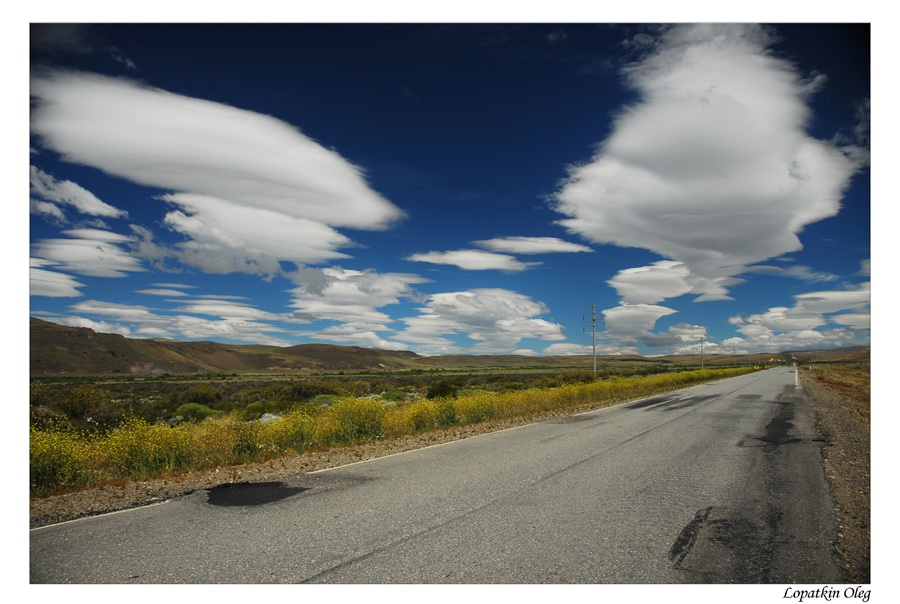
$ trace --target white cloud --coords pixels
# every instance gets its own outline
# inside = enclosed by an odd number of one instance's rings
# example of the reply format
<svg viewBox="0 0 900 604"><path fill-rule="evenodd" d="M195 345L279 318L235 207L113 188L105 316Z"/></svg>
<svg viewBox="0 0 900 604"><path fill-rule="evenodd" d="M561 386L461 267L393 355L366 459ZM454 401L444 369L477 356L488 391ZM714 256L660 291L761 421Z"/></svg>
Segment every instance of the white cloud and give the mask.
<svg viewBox="0 0 900 604"><path fill-rule="evenodd" d="M580 252L594 252L591 248L587 246L566 241L553 237L504 237L485 240L475 241L474 243L481 247L498 252L505 252L515 254L573 253Z"/></svg>
<svg viewBox="0 0 900 604"><path fill-rule="evenodd" d="M819 346L826 347L868 342L867 331L870 327L870 283L863 283L850 288L841 290L826 290L796 295L794 307L770 307L766 312L752 315L731 317L728 322L735 325L743 337L726 340L723 344L733 345L744 350L781 350ZM831 324L848 327L830 329L819 329Z"/></svg>
<svg viewBox="0 0 900 604"><path fill-rule="evenodd" d="M70 327L79 327L88 328L100 333L116 334L128 337L135 337L132 331L127 326L106 321L96 321L88 318L77 316L54 316L47 319L53 322Z"/></svg>
<svg viewBox="0 0 900 604"><path fill-rule="evenodd" d="M692 290L692 286L689 282L691 276L687 266L680 262L666 261L661 261L652 265L622 270L606 282L617 290L623 304L654 304L666 299L683 295L688 293Z"/></svg>
<svg viewBox="0 0 900 604"><path fill-rule="evenodd" d="M430 295L419 316L402 319L408 327L391 338L400 341L418 344L426 354L441 354L459 352L460 348L445 336L463 335L477 342L471 351L484 354L510 353L518 348L521 340L527 338L553 341L564 339L561 325L539 318L549 311L545 305L517 292L496 288L487 288L456 292L446 292Z"/></svg>
<svg viewBox="0 0 900 604"><path fill-rule="evenodd" d="M55 71L32 78L32 130L44 144L69 161L91 166L142 185L175 191L164 199L181 208L166 215L167 225L192 239L170 255L211 272L254 272L272 275L281 260L312 263L346 256L334 250L351 242L333 229L340 227L371 230L386 229L404 213L369 187L360 168L301 133L295 127L268 116L200 99L182 96L127 80L85 73ZM144 251L163 255L146 240Z"/></svg>
<svg viewBox="0 0 900 604"><path fill-rule="evenodd" d="M66 220L65 216L60 208L56 205L50 202L46 202L33 199L30 200L30 211L33 213L48 216L58 222L65 222Z"/></svg>
<svg viewBox="0 0 900 604"><path fill-rule="evenodd" d="M137 259L123 249L120 245L130 243L133 239L123 235L96 229L74 229L62 232L72 237L68 239L43 239L34 244L32 248L32 256L52 262L62 270L73 272L86 276L109 277L124 277L130 272L139 272L145 270Z"/></svg>
<svg viewBox="0 0 900 604"><path fill-rule="evenodd" d="M584 345L580 344L564 343L556 343L550 345L543 349L543 355L560 356L587 355L592 355L594 349L591 344ZM624 346L618 343L611 344L597 341L596 352L597 356L606 355L638 355L639 353L637 346Z"/></svg>
<svg viewBox="0 0 900 604"><path fill-rule="evenodd" d="M556 210L569 217L560 222L571 232L595 242L647 249L684 266L690 273L691 291L704 300L728 299L728 289L750 265L802 248L798 235L804 226L837 213L848 182L862 164L831 144L811 138L804 132L810 115L805 101L822 80L808 81L791 65L766 51L767 33L756 25L679 25L664 32L653 53L624 72L641 98L616 118L613 131L588 163L571 167L569 177L555 196ZM666 294L672 286L676 295L685 290L674 280L656 290ZM653 296L631 290L634 299L653 300Z"/></svg>
<svg viewBox="0 0 900 604"><path fill-rule="evenodd" d="M182 297L190 295L183 291L174 289L163 289L151 288L149 289L137 290L136 293L147 295L166 297Z"/></svg>
<svg viewBox="0 0 900 604"><path fill-rule="evenodd" d="M673 309L661 306L649 304L624 304L617 307L608 309L602 311L605 318L605 330L610 336L627 340L632 340L648 334L658 319L676 313Z"/></svg>
<svg viewBox="0 0 900 604"><path fill-rule="evenodd" d="M861 261L860 272L859 270L859 275L866 276L871 276L871 263L870 259L866 259Z"/></svg>
<svg viewBox="0 0 900 604"><path fill-rule="evenodd" d="M213 298L207 299L202 298L187 302L174 309L175 312L205 315L225 319L230 319L275 321L284 319L282 315L261 310L251 305L230 300L217 299Z"/></svg>
<svg viewBox="0 0 900 604"><path fill-rule="evenodd" d="M769 266L757 265L749 268L746 272L751 273L755 273L768 274L799 279L808 282L831 282L840 279L837 275L814 270L809 267L801 265L796 265L785 268L774 266Z"/></svg>
<svg viewBox="0 0 900 604"><path fill-rule="evenodd" d="M60 181L36 167L31 165L30 169L31 187L31 194L40 198L46 202L62 203L73 207L82 214L112 218L122 218L127 216L127 212L114 207L102 201L89 191L69 180Z"/></svg>
<svg viewBox="0 0 900 604"><path fill-rule="evenodd" d="M305 332L307 336L317 339L348 345L386 350L408 350L408 346L398 342L384 339L372 330L355 329L355 326L344 325L329 327L317 332Z"/></svg>
<svg viewBox="0 0 900 604"><path fill-rule="evenodd" d="M522 262L510 255L478 250L463 249L443 252L434 251L425 253L418 253L408 256L405 260L455 266L467 270L498 270L514 272L521 271L540 264L536 262Z"/></svg>
<svg viewBox="0 0 900 604"><path fill-rule="evenodd" d="M592 354L594 348L590 345L586 345L567 343L555 343L544 348L543 352L545 355L558 356L565 356L588 355Z"/></svg>
<svg viewBox="0 0 900 604"><path fill-rule="evenodd" d="M334 249L351 245L350 239L326 225L309 219L289 216L277 211L248 207L225 200L187 194L174 194L162 196L167 201L184 209L168 213L165 218L166 225L173 230L190 238L188 242L177 245L179 252L173 253L180 261L200 268L208 273L224 273L239 272L273 275L280 271L280 259L298 263L315 263L349 256Z"/></svg>
<svg viewBox="0 0 900 604"><path fill-rule="evenodd" d="M213 319L183 314L163 315L146 306L106 302L97 300L89 300L70 305L73 315L52 319L57 322L68 325L89 327L105 333L117 333L131 337L146 338L173 338L193 340L218 339L258 344L285 346L292 342L270 334L286 331L280 327L256 320L256 318L278 318L271 314L246 308L238 308L236 304L220 306L224 315ZM82 315L105 317L100 322ZM208 306L197 308L208 312L213 309Z"/></svg>
<svg viewBox="0 0 900 604"><path fill-rule="evenodd" d="M332 267L324 269L303 268L289 275L299 286L289 291L293 298L290 306L295 309L295 315L303 318L317 320L331 320L343 323L376 325L382 326L392 321L390 317L377 309L385 306L399 303L401 299L415 297L416 293L410 286L430 281L415 274L401 273L379 273L371 270L361 271Z"/></svg>
<svg viewBox="0 0 900 604"><path fill-rule="evenodd" d="M78 297L82 295L79 289L85 286L70 275L47 269L46 267L55 267L58 263L39 258L30 258L30 296L57 297Z"/></svg>

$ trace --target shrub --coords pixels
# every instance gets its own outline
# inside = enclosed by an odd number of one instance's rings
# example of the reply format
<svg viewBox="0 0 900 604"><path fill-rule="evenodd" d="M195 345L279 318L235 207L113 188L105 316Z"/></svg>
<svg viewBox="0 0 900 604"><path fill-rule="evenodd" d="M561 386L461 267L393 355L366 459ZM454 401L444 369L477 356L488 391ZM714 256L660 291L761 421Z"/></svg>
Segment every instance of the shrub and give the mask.
<svg viewBox="0 0 900 604"><path fill-rule="evenodd" d="M447 398L456 398L459 393L459 386L455 383L442 380L429 385L426 394L426 399Z"/></svg>
<svg viewBox="0 0 900 604"><path fill-rule="evenodd" d="M477 423L495 417L494 398L504 395L488 394L478 394L460 398L453 402L460 423L465 424Z"/></svg>
<svg viewBox="0 0 900 604"><path fill-rule="evenodd" d="M188 467L191 461L190 433L185 426L170 427L165 424L150 424L141 419L134 418L128 420L96 443L99 448L99 455L108 472L116 478L147 478Z"/></svg>
<svg viewBox="0 0 900 604"><path fill-rule="evenodd" d="M73 431L64 428L52 427L41 429L32 427L30 434L30 482L32 495L44 495L60 490L73 490L87 483L90 476L90 450L86 439Z"/></svg>
<svg viewBox="0 0 900 604"><path fill-rule="evenodd" d="M175 416L180 416L187 421L199 421L211 417L218 417L223 416L224 412L210 408L205 405L197 403L188 403L179 406L175 411Z"/></svg>
<svg viewBox="0 0 900 604"><path fill-rule="evenodd" d="M354 442L383 437L385 411L382 402L376 399L354 399L339 399L325 414L332 421L333 437L338 442Z"/></svg>

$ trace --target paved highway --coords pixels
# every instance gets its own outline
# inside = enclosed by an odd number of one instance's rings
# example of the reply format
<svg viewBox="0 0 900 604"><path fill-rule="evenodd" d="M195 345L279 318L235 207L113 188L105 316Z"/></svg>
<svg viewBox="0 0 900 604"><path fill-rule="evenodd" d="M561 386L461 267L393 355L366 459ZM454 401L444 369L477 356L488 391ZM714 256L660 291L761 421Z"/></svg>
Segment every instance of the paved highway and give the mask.
<svg viewBox="0 0 900 604"><path fill-rule="evenodd" d="M828 556L836 522L821 468L812 415L791 368L781 367L575 416L561 417L522 427L271 483L223 486L160 505L31 530L31 583L267 583L271 582L386 583L835 583L841 578Z"/></svg>

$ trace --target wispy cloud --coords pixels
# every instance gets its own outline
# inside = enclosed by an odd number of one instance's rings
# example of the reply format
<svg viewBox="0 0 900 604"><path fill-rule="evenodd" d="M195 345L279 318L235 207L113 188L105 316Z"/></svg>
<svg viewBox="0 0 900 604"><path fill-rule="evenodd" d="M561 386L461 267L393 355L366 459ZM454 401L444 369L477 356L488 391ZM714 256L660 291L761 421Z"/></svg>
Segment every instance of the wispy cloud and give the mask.
<svg viewBox="0 0 900 604"><path fill-rule="evenodd" d="M99 300L87 300L69 306L71 314L52 318L56 322L66 325L87 327L107 333L115 333L138 338L173 338L194 340L215 339L284 346L290 344L289 340L274 334L283 334L285 329L264 320L278 316L245 306L230 304L216 307L223 313L210 318L187 314L164 314L148 306L106 302ZM211 312L212 308L208 306L204 309Z"/></svg>
<svg viewBox="0 0 900 604"><path fill-rule="evenodd" d="M105 277L123 277L132 272L140 272L145 270L137 259L122 247L133 241L130 237L107 231L96 229L73 229L61 232L71 238L64 239L46 239L36 242L32 247L32 255L51 262L61 270L88 276Z"/></svg>
<svg viewBox="0 0 900 604"><path fill-rule="evenodd" d="M345 256L336 250L352 243L334 228L382 230L404 216L402 211L369 187L362 170L331 149L327 149L287 123L262 114L141 85L130 80L76 72L51 71L32 77L32 129L43 145L61 154L68 161L91 166L142 185L170 190L162 199L178 207L165 217L168 227L191 238L174 253L180 260L210 272L243 271L270 275L280 260L313 263Z"/></svg>
<svg viewBox="0 0 900 604"><path fill-rule="evenodd" d="M542 263L535 262L522 262L511 255L472 249L462 249L441 252L435 251L413 254L407 257L407 261L456 266L466 270L497 270L515 272L522 271Z"/></svg>
<svg viewBox="0 0 900 604"><path fill-rule="evenodd" d="M47 269L58 265L59 263L40 258L30 258L30 296L59 297L78 297L82 295L80 288L85 286L75 278L67 274Z"/></svg>
<svg viewBox="0 0 900 604"><path fill-rule="evenodd" d="M591 247L566 241L553 237L537 237L511 236L486 240L474 241L475 245L497 252L505 252L515 254L573 253L578 252L592 252Z"/></svg>
<svg viewBox="0 0 900 604"><path fill-rule="evenodd" d="M102 201L89 191L69 180L60 181L35 166L30 167L31 195L45 202L51 202L55 204L63 204L73 207L82 214L113 218L123 218L128 216L126 212ZM41 210L62 217L62 213L57 206L56 212L46 209Z"/></svg>

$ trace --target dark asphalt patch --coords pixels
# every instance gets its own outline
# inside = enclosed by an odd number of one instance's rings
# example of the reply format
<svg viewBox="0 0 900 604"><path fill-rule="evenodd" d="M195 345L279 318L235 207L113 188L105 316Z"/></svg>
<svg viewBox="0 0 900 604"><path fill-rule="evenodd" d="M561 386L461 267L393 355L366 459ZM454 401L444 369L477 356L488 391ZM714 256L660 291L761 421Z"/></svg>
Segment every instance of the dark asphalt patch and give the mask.
<svg viewBox="0 0 900 604"><path fill-rule="evenodd" d="M307 490L309 487L289 486L282 482L244 482L219 485L208 490L207 503L217 506L258 506L282 500Z"/></svg>
<svg viewBox="0 0 900 604"><path fill-rule="evenodd" d="M801 439L788 437L794 426L793 422L795 410L792 404L781 403L777 413L769 422L766 426L764 434L756 439L763 442L768 446L775 447L782 445L801 441Z"/></svg>
<svg viewBox="0 0 900 604"><path fill-rule="evenodd" d="M625 408L630 409L639 409L668 402L678 397L673 396L658 396L647 399L626 405Z"/></svg>
<svg viewBox="0 0 900 604"><path fill-rule="evenodd" d="M712 506L698 511L690 522L683 528L670 549L669 557L674 567L687 573L696 581L706 583L770 583L773 559L781 514L771 506L764 506L760 516L748 516L746 511Z"/></svg>
<svg viewBox="0 0 900 604"><path fill-rule="evenodd" d="M676 568L679 567L696 542L698 534L712 511L713 507L709 507L704 510L698 511L695 516L682 530L670 549L669 556Z"/></svg>
<svg viewBox="0 0 900 604"><path fill-rule="evenodd" d="M708 395L704 396L697 396L679 400L677 398L660 405L659 408L665 411L673 411L693 407L720 397L719 395ZM670 402L673 404L668 404Z"/></svg>
<svg viewBox="0 0 900 604"><path fill-rule="evenodd" d="M744 394L738 396L737 399L742 400L758 400L762 398L762 395L756 394Z"/></svg>

